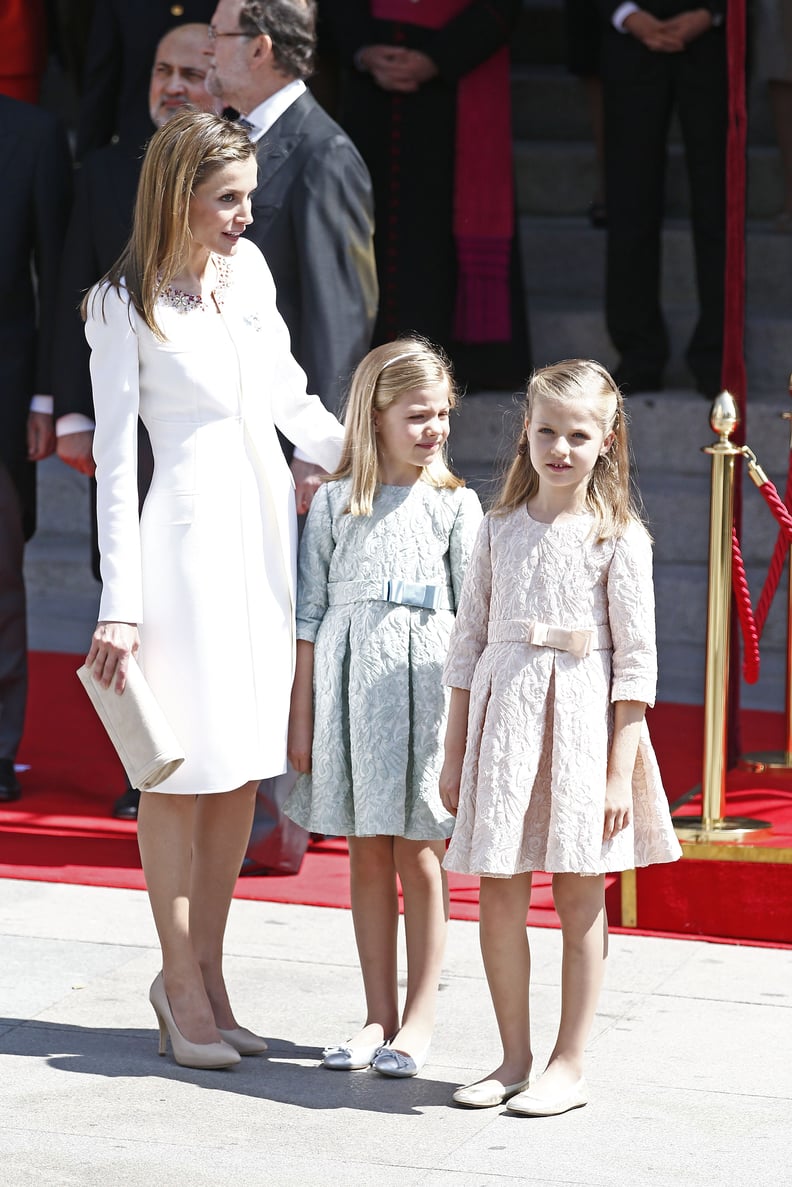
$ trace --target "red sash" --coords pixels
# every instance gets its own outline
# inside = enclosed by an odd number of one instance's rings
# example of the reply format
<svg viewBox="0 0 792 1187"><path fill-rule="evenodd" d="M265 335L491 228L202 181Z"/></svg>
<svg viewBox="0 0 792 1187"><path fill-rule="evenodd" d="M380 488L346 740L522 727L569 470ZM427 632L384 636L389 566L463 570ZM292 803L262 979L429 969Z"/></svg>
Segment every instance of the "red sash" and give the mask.
<svg viewBox="0 0 792 1187"><path fill-rule="evenodd" d="M511 335L509 287L509 259L514 228L509 51L506 45L459 80L457 95L453 228L457 249L458 273L454 336L461 342L507 341ZM468 0L371 0L371 13L376 18L431 28L441 28L472 3Z"/></svg>

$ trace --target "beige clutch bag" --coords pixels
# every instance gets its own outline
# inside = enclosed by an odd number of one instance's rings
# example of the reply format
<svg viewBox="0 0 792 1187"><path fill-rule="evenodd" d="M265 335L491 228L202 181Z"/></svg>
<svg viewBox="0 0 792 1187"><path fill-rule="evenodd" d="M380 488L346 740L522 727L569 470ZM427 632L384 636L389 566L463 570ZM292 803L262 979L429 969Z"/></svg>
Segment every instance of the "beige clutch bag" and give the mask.
<svg viewBox="0 0 792 1187"><path fill-rule="evenodd" d="M147 791L154 788L175 771L185 761L185 755L135 660L130 660L124 692L120 695L112 688L106 689L95 681L88 666L82 665L77 671L77 675L84 687L126 771L132 787Z"/></svg>

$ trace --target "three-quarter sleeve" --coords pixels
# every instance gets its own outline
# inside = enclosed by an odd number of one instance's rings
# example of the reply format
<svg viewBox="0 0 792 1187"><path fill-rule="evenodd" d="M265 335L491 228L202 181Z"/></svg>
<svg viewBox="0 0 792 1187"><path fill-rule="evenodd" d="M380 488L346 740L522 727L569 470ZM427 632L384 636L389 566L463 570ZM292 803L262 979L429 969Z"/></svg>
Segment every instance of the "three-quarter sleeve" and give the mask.
<svg viewBox="0 0 792 1187"><path fill-rule="evenodd" d="M323 485L317 491L312 501L300 544L298 578L296 618L296 638L314 643L328 606L328 581L330 565L334 549L332 510L328 485Z"/></svg>
<svg viewBox="0 0 792 1187"><path fill-rule="evenodd" d="M475 492L470 489L461 489L459 504L449 540L449 567L455 607L459 607L465 574L471 557L483 515L480 502Z"/></svg>
<svg viewBox="0 0 792 1187"><path fill-rule="evenodd" d="M138 338L134 326L134 313L126 296L106 285L91 292L85 331L91 350L90 366L96 425L93 448L96 465L98 533L102 587L99 620L139 623L143 620L143 609L137 473L137 435L139 396Z"/></svg>
<svg viewBox="0 0 792 1187"><path fill-rule="evenodd" d="M488 514L480 525L466 572L443 674L443 682L447 687L470 688L477 663L487 643L492 581L491 554L491 520Z"/></svg>
<svg viewBox="0 0 792 1187"><path fill-rule="evenodd" d="M657 662L655 638L655 616L651 542L644 528L635 522L617 542L609 570L607 587L609 620L613 646L611 698L612 702L629 700L654 705L657 679Z"/></svg>

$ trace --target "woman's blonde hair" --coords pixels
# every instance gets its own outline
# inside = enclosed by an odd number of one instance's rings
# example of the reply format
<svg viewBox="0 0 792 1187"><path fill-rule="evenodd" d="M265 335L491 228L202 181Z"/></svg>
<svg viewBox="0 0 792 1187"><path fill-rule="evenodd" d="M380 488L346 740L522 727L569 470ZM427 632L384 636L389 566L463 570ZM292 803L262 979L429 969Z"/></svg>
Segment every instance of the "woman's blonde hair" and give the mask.
<svg viewBox="0 0 792 1187"><path fill-rule="evenodd" d="M331 479L352 478L348 512L354 515L371 515L379 478L379 468L374 413L385 411L401 396L412 390L445 386L448 392L449 408L456 407L457 397L450 362L440 350L419 337L410 336L379 346L366 355L354 372L344 410L345 437L340 462ZM453 489L463 485L463 480L449 471L444 451L420 471L420 479L439 489Z"/></svg>
<svg viewBox="0 0 792 1187"><path fill-rule="evenodd" d="M137 312L158 339L165 338L155 319L155 301L187 263L191 239L189 224L190 200L197 188L215 172L231 164L255 158L255 149L246 132L237 125L210 113L187 110L174 116L152 136L143 161L134 208L132 233L124 251L100 282L121 291L122 281ZM85 317L88 298L81 307Z"/></svg>
<svg viewBox="0 0 792 1187"><path fill-rule="evenodd" d="M598 539L602 540L621 535L632 521L641 519L631 483L628 430L623 400L620 390L606 369L594 360L572 359L554 363L535 372L528 381L523 419L530 424L537 401L574 402L587 404L599 423L603 434L613 433L613 440L607 451L599 456L590 477L586 494L586 506L596 517ZM505 513L526 504L539 490L539 476L530 459L527 430L524 424L518 443L517 453L507 473L493 509L497 513Z"/></svg>

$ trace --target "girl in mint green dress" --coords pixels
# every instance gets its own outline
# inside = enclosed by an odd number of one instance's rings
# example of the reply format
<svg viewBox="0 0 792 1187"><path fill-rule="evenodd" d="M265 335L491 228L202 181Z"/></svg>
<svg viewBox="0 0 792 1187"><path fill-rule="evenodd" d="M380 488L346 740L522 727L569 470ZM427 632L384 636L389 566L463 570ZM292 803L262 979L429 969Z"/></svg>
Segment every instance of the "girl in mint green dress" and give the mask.
<svg viewBox="0 0 792 1187"><path fill-rule="evenodd" d="M352 909L367 1005L367 1018L351 1039L325 1050L324 1065L340 1071L370 1067L388 1076L416 1075L428 1053L445 938L447 892L441 864L453 820L440 803L438 784L448 696L440 680L464 573L482 515L478 500L446 466L444 453L455 396L448 363L422 340L404 339L376 348L361 363L353 378L347 412L345 445L338 471L315 495L301 544L297 612L297 664L289 732L289 758L301 775L284 811L310 831L348 836ZM408 950L407 997L400 1018L396 972L397 874L402 887Z"/></svg>

